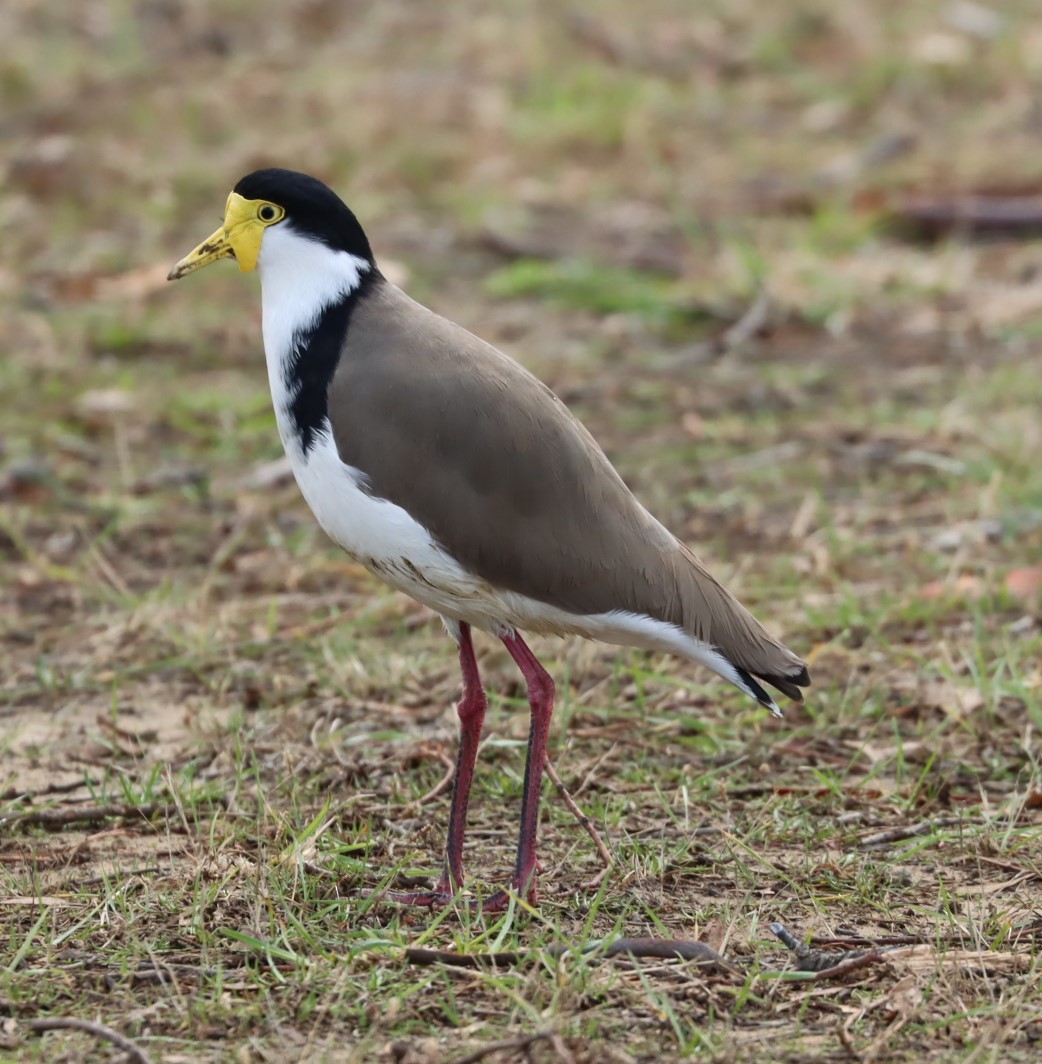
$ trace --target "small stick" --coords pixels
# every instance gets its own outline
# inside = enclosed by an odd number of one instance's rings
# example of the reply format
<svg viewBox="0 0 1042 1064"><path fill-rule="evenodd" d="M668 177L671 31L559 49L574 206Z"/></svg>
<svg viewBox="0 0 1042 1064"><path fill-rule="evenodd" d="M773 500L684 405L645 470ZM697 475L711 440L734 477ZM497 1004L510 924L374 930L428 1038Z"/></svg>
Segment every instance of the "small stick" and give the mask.
<svg viewBox="0 0 1042 1064"><path fill-rule="evenodd" d="M871 947L917 945L925 943L923 937L916 935L893 935L868 938L854 935L845 937L833 937L812 935L810 941L813 946L838 946L852 947L862 946Z"/></svg>
<svg viewBox="0 0 1042 1064"><path fill-rule="evenodd" d="M107 1041L124 1051L135 1064L152 1064L151 1058L132 1041L110 1027L94 1022L73 1017L51 1017L22 1021L32 1032L37 1034L55 1030L78 1030Z"/></svg>
<svg viewBox="0 0 1042 1064"><path fill-rule="evenodd" d="M8 829L18 826L60 827L82 823L90 824L112 819L135 820L147 820L158 814L173 816L179 814L179 806L173 802L156 802L137 806L118 805L106 806L85 805L29 811L0 818L0 827ZM226 808L228 799L216 798L213 804Z"/></svg>
<svg viewBox="0 0 1042 1064"><path fill-rule="evenodd" d="M716 353L725 354L751 339L767 325L771 309L771 297L766 287L761 286L750 304L739 318L725 330L723 334L715 341Z"/></svg>
<svg viewBox="0 0 1042 1064"><path fill-rule="evenodd" d="M37 810L14 814L5 818L0 818L0 824L8 828L24 825L29 826L58 827L81 823L95 823L113 819L148 819L159 812L169 813L175 810L173 803L149 803L141 806L78 806Z"/></svg>
<svg viewBox="0 0 1042 1064"><path fill-rule="evenodd" d="M528 1035L510 1039L506 1039L491 1043L466 1055L455 1059L449 1064L474 1064L495 1053L516 1050L526 1051L535 1044L545 1041L553 1042L557 1036L554 1032L547 1030L541 1030Z"/></svg>
<svg viewBox="0 0 1042 1064"><path fill-rule="evenodd" d="M438 797L452 786L456 770L455 761L441 753L438 758L448 767L446 773L433 788L420 797L409 802L403 807L403 811L419 808Z"/></svg>
<svg viewBox="0 0 1042 1064"><path fill-rule="evenodd" d="M688 940L622 937L606 944L593 942L582 949L583 954L598 954L604 959L626 956L639 958L676 959L695 962L729 971L734 969L719 953L706 943ZM412 947L405 950L405 959L414 964L425 966L439 964L462 968L507 967L518 965L539 951L468 954ZM571 946L554 942L545 950L551 957L558 957L568 952Z"/></svg>
<svg viewBox="0 0 1042 1064"><path fill-rule="evenodd" d="M966 818L945 818L932 821L924 821L914 825L905 825L864 837L859 843L860 849L869 849L882 848L892 843L932 833L940 829L961 825L970 825L977 822Z"/></svg>
<svg viewBox="0 0 1042 1064"><path fill-rule="evenodd" d="M101 781L95 778L88 777L67 783L58 784L52 783L36 790L23 790L13 786L0 793L0 800L4 801L23 800L46 795L72 792L81 788L85 788L99 785Z"/></svg>
<svg viewBox="0 0 1042 1064"><path fill-rule="evenodd" d="M767 287L761 286L750 303L738 318L731 323L722 333L704 342L697 343L682 353L663 360L656 365L656 369L668 370L719 358L746 343L767 327L773 305Z"/></svg>
<svg viewBox="0 0 1042 1064"><path fill-rule="evenodd" d="M529 954L516 952L509 952L478 954L466 954L416 947L408 947L405 951L405 959L410 963L421 966L429 966L440 964L460 968L511 967L521 962Z"/></svg>
<svg viewBox="0 0 1042 1064"><path fill-rule="evenodd" d="M573 815L581 828L589 835L599 853L604 867L596 876L581 885L582 890L594 890L599 887L614 865L613 857L593 824L576 803L551 762L548 759L545 763L545 771L557 789L566 806Z"/></svg>

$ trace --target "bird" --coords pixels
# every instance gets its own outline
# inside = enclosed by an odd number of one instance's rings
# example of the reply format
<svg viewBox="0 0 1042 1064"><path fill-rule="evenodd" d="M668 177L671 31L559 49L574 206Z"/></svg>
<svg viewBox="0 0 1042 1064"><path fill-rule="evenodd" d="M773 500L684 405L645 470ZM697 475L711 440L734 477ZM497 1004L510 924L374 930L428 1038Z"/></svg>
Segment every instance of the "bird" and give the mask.
<svg viewBox="0 0 1042 1064"><path fill-rule="evenodd" d="M463 693L457 705L460 739L454 774L443 869L434 889L392 895L399 903L440 908L461 899L464 889L464 837L476 759L488 702L474 652L472 629L500 639L524 678L531 713L516 857L510 884L483 900L483 911L500 912L515 898L537 905L537 828L556 685L521 633L583 637L677 655L726 679L776 716L781 713L765 684L800 702L810 681L807 664L766 630L693 553L638 501L587 429L552 390L513 358L417 302L382 274L358 218L332 189L316 178L287 169L263 168L243 177L228 196L222 226L174 266L168 277L174 281L226 257L260 278L263 346L278 431L299 488L323 531L352 558L381 580L437 612L458 648Z"/></svg>

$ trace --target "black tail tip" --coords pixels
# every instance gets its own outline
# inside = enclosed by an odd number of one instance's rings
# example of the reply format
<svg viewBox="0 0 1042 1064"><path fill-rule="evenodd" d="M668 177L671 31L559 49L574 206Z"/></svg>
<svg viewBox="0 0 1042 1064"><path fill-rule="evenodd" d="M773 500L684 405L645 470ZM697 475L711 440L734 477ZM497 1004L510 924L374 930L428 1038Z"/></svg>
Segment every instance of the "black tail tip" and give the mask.
<svg viewBox="0 0 1042 1064"><path fill-rule="evenodd" d="M799 688L809 686L811 682L807 666L803 665L799 672L794 676L785 676L758 674L758 679L774 687L794 701L803 703L803 691ZM736 671L745 690L760 703L777 715L779 711L777 705L757 679L745 669L735 666Z"/></svg>
<svg viewBox="0 0 1042 1064"><path fill-rule="evenodd" d="M759 703L769 710L776 716L780 716L780 711L774 700L749 672L741 667L735 666L735 671L740 682L740 686Z"/></svg>
<svg viewBox="0 0 1042 1064"><path fill-rule="evenodd" d="M773 686L795 702L803 702L804 698L803 693L799 688L810 686L811 680L807 666L803 665L799 672L793 676L760 675L760 679Z"/></svg>

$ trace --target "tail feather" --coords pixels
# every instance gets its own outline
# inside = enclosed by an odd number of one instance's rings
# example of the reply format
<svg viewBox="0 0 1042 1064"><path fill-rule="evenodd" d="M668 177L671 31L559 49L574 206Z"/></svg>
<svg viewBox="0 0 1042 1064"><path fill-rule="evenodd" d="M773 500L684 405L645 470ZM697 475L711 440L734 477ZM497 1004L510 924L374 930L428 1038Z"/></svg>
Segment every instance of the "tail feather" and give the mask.
<svg viewBox="0 0 1042 1064"><path fill-rule="evenodd" d="M781 717L781 710L773 699L748 671L737 666L733 666L737 677L737 685L777 717Z"/></svg>
<svg viewBox="0 0 1042 1064"><path fill-rule="evenodd" d="M801 688L811 684L807 666L798 656L768 633L746 608L709 573L702 562L681 543L674 561L673 577L676 590L672 621L713 647L737 674L737 685L776 715L781 715L777 705L757 680L764 681L795 701L803 702Z"/></svg>
<svg viewBox="0 0 1042 1064"><path fill-rule="evenodd" d="M765 677L776 675L790 679L797 677L805 665L798 656L771 636L757 619L725 588L713 577L702 562L684 544L679 544L679 549L673 560L673 583L676 590L671 600L671 616L667 618L704 641L715 646L730 659L755 675Z"/></svg>

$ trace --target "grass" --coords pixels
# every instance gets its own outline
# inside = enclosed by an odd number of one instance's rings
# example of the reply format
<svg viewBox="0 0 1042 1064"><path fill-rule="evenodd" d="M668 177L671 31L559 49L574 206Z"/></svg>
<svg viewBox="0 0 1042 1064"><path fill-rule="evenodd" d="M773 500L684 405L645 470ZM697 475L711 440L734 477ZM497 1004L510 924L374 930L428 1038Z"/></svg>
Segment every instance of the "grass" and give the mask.
<svg viewBox="0 0 1042 1064"><path fill-rule="evenodd" d="M75 9L42 32L28 6L10 10L0 92L11 118L3 152L0 391L7 396L0 451L0 1060L118 1059L118 1051L84 1032L31 1030L48 1016L100 1021L129 1036L155 1060L456 1062L487 1048L493 1061L832 1060L1029 1061L1041 1037L1039 983L1042 490L1035 241L910 243L888 219L899 192L1038 186L1030 110L1040 77L1031 4L1009 2L977 36L933 4L715 3L695 13L664 0L570 15L522 2L423 9L395 2L355 11L296 0L278 6L227 1L204 7ZM555 764L617 858L609 880L589 890L597 854L549 788L544 802L542 904L496 917L399 911L364 892L438 872L448 799L430 798L454 755L457 678L453 650L431 616L373 581L323 540L291 482L262 475L280 450L264 382L255 284L227 269L168 288L164 270L213 228L230 184L262 162L312 170L349 194L385 266L425 301L525 360L581 415L643 500L812 665L811 698L775 723L733 691L677 662L587 643L536 642L560 689L552 739ZM511 866L528 712L518 676L496 643L478 647L492 703L473 804L468 863L477 895L495 890ZM908 936L921 944L841 979L807 983L768 927L779 920L805 939ZM583 952L620 935L703 940L721 951L735 971ZM412 966L405 949L523 953L507 968ZM711 343L764 289L771 297L763 329L729 350Z"/></svg>

